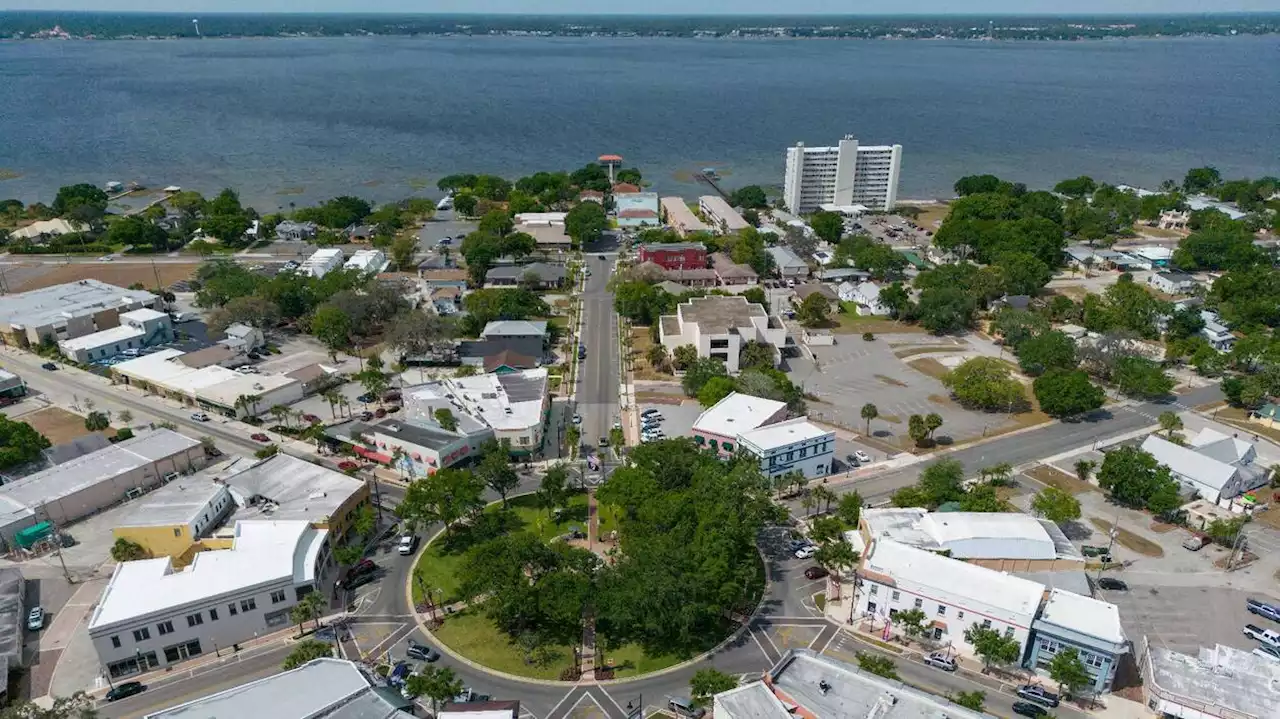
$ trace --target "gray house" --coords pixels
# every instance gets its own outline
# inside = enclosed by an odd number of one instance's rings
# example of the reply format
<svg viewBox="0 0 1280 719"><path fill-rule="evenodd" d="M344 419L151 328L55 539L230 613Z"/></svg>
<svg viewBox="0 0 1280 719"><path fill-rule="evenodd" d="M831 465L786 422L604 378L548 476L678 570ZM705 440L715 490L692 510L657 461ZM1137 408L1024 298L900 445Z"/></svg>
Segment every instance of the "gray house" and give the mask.
<svg viewBox="0 0 1280 719"><path fill-rule="evenodd" d="M567 279L567 269L562 265L537 262L532 264L497 267L490 269L486 276L486 287L515 287L524 284L537 289L552 289L561 287Z"/></svg>

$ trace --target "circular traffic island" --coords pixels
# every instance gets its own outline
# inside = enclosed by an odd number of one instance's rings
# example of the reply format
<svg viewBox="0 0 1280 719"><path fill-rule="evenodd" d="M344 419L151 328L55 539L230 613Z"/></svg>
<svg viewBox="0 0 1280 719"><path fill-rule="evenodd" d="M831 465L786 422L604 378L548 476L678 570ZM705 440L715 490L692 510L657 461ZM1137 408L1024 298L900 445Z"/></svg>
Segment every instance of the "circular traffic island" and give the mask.
<svg viewBox="0 0 1280 719"><path fill-rule="evenodd" d="M568 488L564 467L549 468L539 491L493 503L436 535L421 554L411 579L414 603L439 645L462 658L496 672L529 679L578 681L584 669L598 679L633 678L690 660L722 643L751 615L763 592L766 574L754 540L761 525L774 514L767 483L751 462L723 462L684 438L646 444L633 450L630 464L615 471L608 482L592 494ZM433 489L434 496L457 498L457 485ZM441 473L421 482L439 482ZM445 476L445 484L463 481Z"/></svg>

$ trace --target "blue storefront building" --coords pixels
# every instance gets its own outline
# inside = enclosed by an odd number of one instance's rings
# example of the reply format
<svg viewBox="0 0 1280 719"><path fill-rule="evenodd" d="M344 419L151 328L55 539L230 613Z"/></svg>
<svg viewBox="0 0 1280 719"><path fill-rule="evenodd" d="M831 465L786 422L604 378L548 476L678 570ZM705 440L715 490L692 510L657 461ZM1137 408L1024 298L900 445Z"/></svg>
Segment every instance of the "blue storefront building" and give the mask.
<svg viewBox="0 0 1280 719"><path fill-rule="evenodd" d="M1122 630L1117 606L1093 598L1053 589L1033 625L1025 666L1047 675L1048 667L1054 656L1068 648L1074 648L1088 671L1095 679L1093 690L1099 694L1109 691L1114 679L1119 658L1130 651L1130 643Z"/></svg>

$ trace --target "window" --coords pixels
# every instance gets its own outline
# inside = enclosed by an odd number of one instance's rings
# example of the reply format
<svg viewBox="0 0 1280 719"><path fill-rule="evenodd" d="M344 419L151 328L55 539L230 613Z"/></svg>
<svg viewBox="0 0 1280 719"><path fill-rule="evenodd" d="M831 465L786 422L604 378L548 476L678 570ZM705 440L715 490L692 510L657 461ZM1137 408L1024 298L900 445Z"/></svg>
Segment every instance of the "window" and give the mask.
<svg viewBox="0 0 1280 719"><path fill-rule="evenodd" d="M963 620L965 615L965 611L958 611L957 614L957 620Z"/></svg>
<svg viewBox="0 0 1280 719"><path fill-rule="evenodd" d="M868 602L867 607L867 613L870 615L875 615L876 613L877 606L875 602Z"/></svg>
<svg viewBox="0 0 1280 719"><path fill-rule="evenodd" d="M136 642L142 642L150 639L150 634L149 629L144 627L133 631L133 636Z"/></svg>
<svg viewBox="0 0 1280 719"><path fill-rule="evenodd" d="M983 619L981 626L984 628L991 628L991 620L987 619Z"/></svg>
<svg viewBox="0 0 1280 719"><path fill-rule="evenodd" d="M110 637L111 643L113 648L121 648L121 643L118 635L114 635Z"/></svg>
<svg viewBox="0 0 1280 719"><path fill-rule="evenodd" d="M249 599L243 600L239 603L242 611L247 612L256 609L256 603L255 599L251 598Z"/></svg>
<svg viewBox="0 0 1280 719"><path fill-rule="evenodd" d="M270 597L273 604L277 604L286 600L286 593L282 590L276 590L271 593Z"/></svg>
<svg viewBox="0 0 1280 719"><path fill-rule="evenodd" d="M218 617L216 608L211 608L209 611L211 621L217 621Z"/></svg>
<svg viewBox="0 0 1280 719"><path fill-rule="evenodd" d="M933 631L933 638L935 641L941 639L943 635L943 629L940 627L935 627Z"/></svg>
<svg viewBox="0 0 1280 719"><path fill-rule="evenodd" d="M939 604L937 610L937 616L941 617L946 616L947 606Z"/></svg>
<svg viewBox="0 0 1280 719"><path fill-rule="evenodd" d="M202 650L199 640L192 640L192 641L167 647L163 650L167 661L171 663L202 654Z"/></svg>
<svg viewBox="0 0 1280 719"><path fill-rule="evenodd" d="M722 444L722 449L727 452L734 452L734 446L731 442L726 442Z"/></svg>
<svg viewBox="0 0 1280 719"><path fill-rule="evenodd" d="M1089 653L1082 653L1081 657L1085 666L1100 669L1105 665L1105 659L1100 655Z"/></svg>
<svg viewBox="0 0 1280 719"><path fill-rule="evenodd" d="M175 537L181 537L181 528L173 528L173 533Z"/></svg>
<svg viewBox="0 0 1280 719"><path fill-rule="evenodd" d="M522 436L518 438L521 445L526 445L530 444L530 438L527 436Z"/></svg>
<svg viewBox="0 0 1280 719"><path fill-rule="evenodd" d="M869 594L874 595L878 594L879 585L872 584L870 585Z"/></svg>
<svg viewBox="0 0 1280 719"><path fill-rule="evenodd" d="M914 609L922 609L923 602L921 598L916 598L914 601Z"/></svg>
<svg viewBox="0 0 1280 719"><path fill-rule="evenodd" d="M717 449L718 447L718 441L714 439L710 440L709 445L712 449Z"/></svg>
<svg viewBox="0 0 1280 719"><path fill-rule="evenodd" d="M1004 634L1006 638L1013 637L1014 633L1013 627L1006 627Z"/></svg>
<svg viewBox="0 0 1280 719"><path fill-rule="evenodd" d="M237 615L237 609L235 603L230 603L232 604L228 604L228 610L230 615L233 616Z"/></svg>
<svg viewBox="0 0 1280 719"><path fill-rule="evenodd" d="M189 627L197 626L203 624L203 617L201 613L195 613L186 617Z"/></svg>
<svg viewBox="0 0 1280 719"><path fill-rule="evenodd" d="M898 601L900 598L900 592L896 590L892 592L891 599L894 601Z"/></svg>
<svg viewBox="0 0 1280 719"><path fill-rule="evenodd" d="M171 621L164 621L157 625L159 635L163 636L164 635L171 633L174 631L173 625Z"/></svg>
<svg viewBox="0 0 1280 719"><path fill-rule="evenodd" d="M799 451L799 457L802 459L806 457L807 455L807 448L802 447Z"/></svg>

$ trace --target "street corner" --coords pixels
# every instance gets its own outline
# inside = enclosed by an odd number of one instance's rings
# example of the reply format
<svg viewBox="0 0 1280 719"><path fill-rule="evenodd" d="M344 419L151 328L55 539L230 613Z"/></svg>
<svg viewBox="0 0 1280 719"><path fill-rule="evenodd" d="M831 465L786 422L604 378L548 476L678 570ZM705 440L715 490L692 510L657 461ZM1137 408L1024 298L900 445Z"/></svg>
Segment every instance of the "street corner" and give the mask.
<svg viewBox="0 0 1280 719"><path fill-rule="evenodd" d="M811 648L824 633L827 627L821 626L775 624L766 628L762 633L769 643L782 654L791 649Z"/></svg>
<svg viewBox="0 0 1280 719"><path fill-rule="evenodd" d="M378 656L391 651L398 640L406 635L413 625L407 622L362 622L349 625L348 630L351 642L355 645L361 657L371 657Z"/></svg>

